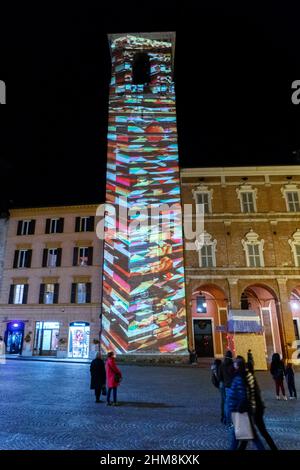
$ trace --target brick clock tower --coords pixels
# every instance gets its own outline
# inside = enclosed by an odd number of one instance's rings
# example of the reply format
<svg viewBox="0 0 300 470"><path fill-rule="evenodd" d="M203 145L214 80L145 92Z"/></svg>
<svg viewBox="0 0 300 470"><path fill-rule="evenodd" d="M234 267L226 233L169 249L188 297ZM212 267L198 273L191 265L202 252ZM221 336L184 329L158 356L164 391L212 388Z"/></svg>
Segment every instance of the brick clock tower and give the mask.
<svg viewBox="0 0 300 470"><path fill-rule="evenodd" d="M174 356L187 354L187 340L182 225L174 82L172 78L175 43L175 32L157 33L129 33L109 35L112 64L112 70L109 101L108 151L107 166L106 199L103 282L102 327L102 349L113 350L118 354Z"/></svg>

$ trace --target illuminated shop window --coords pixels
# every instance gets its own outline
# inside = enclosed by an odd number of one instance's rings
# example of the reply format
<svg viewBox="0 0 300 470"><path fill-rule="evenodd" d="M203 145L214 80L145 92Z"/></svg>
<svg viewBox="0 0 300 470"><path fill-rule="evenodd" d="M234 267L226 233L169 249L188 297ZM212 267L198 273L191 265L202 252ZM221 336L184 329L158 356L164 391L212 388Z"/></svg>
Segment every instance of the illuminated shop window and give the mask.
<svg viewBox="0 0 300 470"><path fill-rule="evenodd" d="M264 260L263 253L264 241L263 239L259 240L259 235L251 229L246 235L242 242L246 257L246 265L249 267L264 267Z"/></svg>

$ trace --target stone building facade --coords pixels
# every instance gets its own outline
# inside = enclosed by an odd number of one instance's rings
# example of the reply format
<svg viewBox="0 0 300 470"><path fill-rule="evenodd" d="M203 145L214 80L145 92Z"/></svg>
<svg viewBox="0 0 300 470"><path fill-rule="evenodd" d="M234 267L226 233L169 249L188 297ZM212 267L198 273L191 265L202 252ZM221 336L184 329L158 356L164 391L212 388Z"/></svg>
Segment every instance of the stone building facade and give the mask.
<svg viewBox="0 0 300 470"><path fill-rule="evenodd" d="M3 213L3 217L0 213L0 291L1 289L2 281L3 277L4 257L6 243L6 239L8 222L8 215L4 214Z"/></svg>
<svg viewBox="0 0 300 470"><path fill-rule="evenodd" d="M98 347L100 329L101 283L100 275L102 263L102 243L97 237L95 228L98 221L95 216L97 205L80 205L74 206L18 209L11 210L8 225L2 284L0 299L0 335L5 338L7 354L40 355L81 358L89 358Z"/></svg>
<svg viewBox="0 0 300 470"><path fill-rule="evenodd" d="M300 322L300 166L263 166L259 167L189 168L181 170L182 198L186 221L188 219L188 204L193 208L193 230L195 230L196 212L204 209L204 226L199 228L193 239L189 240L185 239L185 262L189 343L190 348L196 347L200 356L210 356L221 357L229 346L228 335L224 332L229 310L246 309L256 311L262 322L266 358L269 360L273 352L278 352L286 358L294 357L296 344L294 340L299 340Z"/></svg>

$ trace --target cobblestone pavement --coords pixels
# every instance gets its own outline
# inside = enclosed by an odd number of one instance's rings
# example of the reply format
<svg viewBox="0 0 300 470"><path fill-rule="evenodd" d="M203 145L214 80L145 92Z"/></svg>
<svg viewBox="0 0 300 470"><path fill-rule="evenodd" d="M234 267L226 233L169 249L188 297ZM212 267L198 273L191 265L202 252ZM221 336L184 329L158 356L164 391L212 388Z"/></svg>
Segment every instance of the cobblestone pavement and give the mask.
<svg viewBox="0 0 300 470"><path fill-rule="evenodd" d="M132 450L136 449L151 450L206 450L227 449L229 437L219 420L219 392L210 384L210 373L204 369L184 367L121 366L124 378L119 390L120 407L106 407L104 403L95 404L93 392L89 388L89 366L85 364L68 364L42 362L8 361L0 367L0 449L26 450L30 449L45 450ZM273 437L281 449L300 449L300 401L292 400L287 402L274 400L273 382L268 373L260 372L257 377L264 392L264 398L267 406L266 415L266 423ZM297 373L298 390L300 374Z"/></svg>

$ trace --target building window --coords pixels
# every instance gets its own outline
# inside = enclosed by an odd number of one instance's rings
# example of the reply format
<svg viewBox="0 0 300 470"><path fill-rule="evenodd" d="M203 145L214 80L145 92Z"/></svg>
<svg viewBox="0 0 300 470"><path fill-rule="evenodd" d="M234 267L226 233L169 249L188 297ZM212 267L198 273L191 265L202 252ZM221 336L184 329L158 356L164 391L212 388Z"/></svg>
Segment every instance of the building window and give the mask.
<svg viewBox="0 0 300 470"><path fill-rule="evenodd" d="M195 240L195 245L199 255L199 266L203 268L206 267L216 267L216 247L217 241L216 239L212 240L212 236L205 231Z"/></svg>
<svg viewBox="0 0 300 470"><path fill-rule="evenodd" d="M27 268L31 267L32 250L30 249L21 249L15 251L13 266L13 268Z"/></svg>
<svg viewBox="0 0 300 470"><path fill-rule="evenodd" d="M27 303L28 289L28 285L26 284L12 284L10 287L9 300L9 304L25 304Z"/></svg>
<svg viewBox="0 0 300 470"><path fill-rule="evenodd" d="M39 303L42 304L54 304L58 303L59 285L58 283L48 283L44 284L40 284L40 290Z"/></svg>
<svg viewBox="0 0 300 470"><path fill-rule="evenodd" d="M243 247L245 251L246 259L246 265L249 267L264 267L263 249L264 245L264 240L259 240L259 235L251 229L246 235L242 242Z"/></svg>
<svg viewBox="0 0 300 470"><path fill-rule="evenodd" d="M85 232L94 231L94 216L85 216L83 217L76 217L75 222L75 232Z"/></svg>
<svg viewBox="0 0 300 470"><path fill-rule="evenodd" d="M18 222L17 235L30 235L34 234L35 230L35 220L22 220Z"/></svg>
<svg viewBox="0 0 300 470"><path fill-rule="evenodd" d="M297 341L300 340L300 335L299 328L298 319L293 319L294 328L295 338Z"/></svg>
<svg viewBox="0 0 300 470"><path fill-rule="evenodd" d="M297 229L295 233L293 234L293 238L288 240L288 241L290 245L292 254L294 259L294 263L296 267L300 267L300 229Z"/></svg>
<svg viewBox="0 0 300 470"><path fill-rule="evenodd" d="M73 258L73 266L89 266L93 264L93 247L74 247Z"/></svg>
<svg viewBox="0 0 300 470"><path fill-rule="evenodd" d="M195 199L196 207L196 212L201 213L208 214L212 212L212 208L213 190L208 188L207 186L200 186L193 190L193 198Z"/></svg>
<svg viewBox="0 0 300 470"><path fill-rule="evenodd" d="M48 234L63 233L64 225L64 218L51 218L46 219L46 224L45 233Z"/></svg>
<svg viewBox="0 0 300 470"><path fill-rule="evenodd" d="M62 249L60 248L45 248L43 252L43 256L42 267L47 267L51 268L60 267L61 265Z"/></svg>
<svg viewBox="0 0 300 470"><path fill-rule="evenodd" d="M256 205L257 193L257 189L253 189L251 185L241 185L237 190L238 199L240 200L241 212L246 213L253 213L257 211Z"/></svg>
<svg viewBox="0 0 300 470"><path fill-rule="evenodd" d="M300 212L300 190L299 190L297 185L293 184L289 184L282 188L281 187L281 191L286 202L287 211L292 212Z"/></svg>
<svg viewBox="0 0 300 470"><path fill-rule="evenodd" d="M71 295L71 303L76 303L80 304L89 303L91 302L91 283L81 282L77 282L79 283L74 283L72 284Z"/></svg>
<svg viewBox="0 0 300 470"><path fill-rule="evenodd" d="M52 249L48 249L48 253L47 266L50 267L56 267L57 259L57 249L55 248L50 248Z"/></svg>

